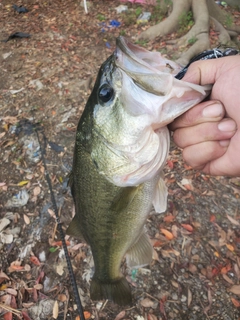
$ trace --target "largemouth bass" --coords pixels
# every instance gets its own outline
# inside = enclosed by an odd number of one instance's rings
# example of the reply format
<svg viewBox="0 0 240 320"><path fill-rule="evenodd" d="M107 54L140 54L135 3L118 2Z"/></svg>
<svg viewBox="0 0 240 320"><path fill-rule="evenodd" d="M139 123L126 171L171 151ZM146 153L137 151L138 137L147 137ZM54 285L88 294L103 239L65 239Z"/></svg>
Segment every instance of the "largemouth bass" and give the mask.
<svg viewBox="0 0 240 320"><path fill-rule="evenodd" d="M84 239L91 246L95 267L95 272L91 281L90 294L93 300L109 299L121 305L130 304L132 298L129 284L120 271L120 267L125 254L127 263L130 267L150 264L152 257L152 247L144 228L147 217L152 207L158 212L165 211L167 203L167 192L162 175L162 171L169 151L169 133L166 125L181 114L205 98L210 90L209 86L200 86L175 79L175 76L182 68L173 62L162 57L160 53L148 51L130 43L124 37L118 37L115 52L104 62L99 71L96 82L77 127L76 140L71 178L71 187L76 209L76 213L68 229L67 233Z"/></svg>

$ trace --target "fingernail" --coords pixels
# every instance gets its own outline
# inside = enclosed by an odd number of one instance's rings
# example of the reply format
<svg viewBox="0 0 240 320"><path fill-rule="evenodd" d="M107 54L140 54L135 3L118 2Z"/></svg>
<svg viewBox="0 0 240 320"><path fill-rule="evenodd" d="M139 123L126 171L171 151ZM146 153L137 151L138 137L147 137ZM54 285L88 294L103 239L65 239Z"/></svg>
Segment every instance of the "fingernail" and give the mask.
<svg viewBox="0 0 240 320"><path fill-rule="evenodd" d="M235 131L236 129L236 125L235 121L232 120L232 119L229 119L221 121L218 125L218 129L221 131Z"/></svg>
<svg viewBox="0 0 240 320"><path fill-rule="evenodd" d="M229 146L230 142L230 140L221 140L223 141L219 141L219 143L222 147L226 147Z"/></svg>
<svg viewBox="0 0 240 320"><path fill-rule="evenodd" d="M218 117L222 115L223 113L223 106L220 104L214 104L210 105L205 108L204 108L202 113L204 117L209 118L209 117L212 118Z"/></svg>

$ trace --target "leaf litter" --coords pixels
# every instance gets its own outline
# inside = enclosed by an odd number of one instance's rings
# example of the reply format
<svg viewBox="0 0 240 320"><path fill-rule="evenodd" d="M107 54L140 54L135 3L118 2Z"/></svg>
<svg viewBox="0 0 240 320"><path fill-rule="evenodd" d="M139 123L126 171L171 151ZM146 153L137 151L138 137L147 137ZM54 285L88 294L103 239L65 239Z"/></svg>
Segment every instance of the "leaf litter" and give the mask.
<svg viewBox="0 0 240 320"><path fill-rule="evenodd" d="M47 164L61 216L62 224L66 228L71 220L73 205L66 179L71 168L76 126L92 88L99 66L111 53L115 45L115 39L120 33L133 38L147 26L138 25L136 20L126 24L127 11L118 14L115 9L121 1L90 1L89 14L85 15L83 7L71 0L64 3L58 1L27 5L27 14L16 14L7 1L3 0L0 16L1 38L5 39L18 30L27 34L31 34L31 38L18 38L2 44L1 50L0 97L0 148L1 166L0 193L0 317L18 319L45 319L52 316L64 320L68 316L77 319L72 292L58 234L33 123L40 122L40 129L44 129L50 146L46 151ZM194 171L183 162L180 150L172 145L165 171L165 178L169 191L168 209L164 215L150 215L147 225L148 232L154 245L154 254L152 264L144 268L128 270L123 263L123 271L132 286L134 305L124 310L110 302L102 303L89 301L89 282L93 273L93 263L89 247L79 240L69 239L68 246L85 310L85 317L95 319L145 319L149 320L170 319L235 319L239 319L240 241L239 210L240 178L210 177ZM169 58L176 54L174 47L166 44L166 39L141 44L149 50L166 51ZM106 28L105 32L101 31L100 19L105 19L107 25L114 19L122 24L118 27ZM146 10L138 4L128 3L128 11L153 11L153 6ZM236 21L240 15L236 12Z"/></svg>

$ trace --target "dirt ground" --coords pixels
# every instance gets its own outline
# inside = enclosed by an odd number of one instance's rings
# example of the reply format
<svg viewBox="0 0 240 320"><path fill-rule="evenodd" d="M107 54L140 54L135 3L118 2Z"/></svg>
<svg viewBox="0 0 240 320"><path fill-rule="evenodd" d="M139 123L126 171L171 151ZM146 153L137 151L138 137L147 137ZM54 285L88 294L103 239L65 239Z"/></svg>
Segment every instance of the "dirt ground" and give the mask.
<svg viewBox="0 0 240 320"><path fill-rule="evenodd" d="M115 8L122 3L115 1L89 1L89 14L85 15L83 7L76 1L43 1L16 3L28 7L29 13L19 14L11 8L14 3L2 0L0 4L0 40L6 39L15 32L29 33L32 37L0 42L0 263L0 318L5 320L12 319L77 319L76 307L63 252L53 213L53 209L37 139L34 123L38 123L40 139L43 147L43 131L48 142L45 154L48 168L64 230L66 229L73 215L73 202L67 182L71 168L76 126L91 90L100 65L114 51L115 39L120 33L132 39L147 26L136 25L136 16L142 8L137 5L127 4L130 10L128 14L117 14ZM123 263L123 272L131 284L134 300L133 305L126 308L120 307L110 302L91 301L89 297L89 283L93 268L89 246L67 236L67 242L85 313L85 319L172 320L198 320L213 319L240 320L240 178L211 177L192 170L182 161L181 151L172 145L165 171L165 176L169 191L168 209L164 215L150 215L147 226L155 251L151 266L130 271ZM166 38L157 41L139 43L151 50L158 50L174 60L178 54L176 48L166 44ZM111 27L111 19L121 23L120 27ZM213 47L216 43L216 35L213 30L211 36ZM236 22L240 22L240 13L233 11Z"/></svg>

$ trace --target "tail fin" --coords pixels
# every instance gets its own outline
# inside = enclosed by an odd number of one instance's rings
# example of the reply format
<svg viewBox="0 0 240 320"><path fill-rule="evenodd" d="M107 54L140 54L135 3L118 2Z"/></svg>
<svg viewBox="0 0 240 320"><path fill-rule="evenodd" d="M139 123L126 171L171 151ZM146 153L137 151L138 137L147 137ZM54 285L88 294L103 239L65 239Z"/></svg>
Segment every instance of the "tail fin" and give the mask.
<svg viewBox="0 0 240 320"><path fill-rule="evenodd" d="M110 300L119 305L126 305L131 304L132 300L131 290L127 280L123 277L116 280L111 281L107 282L102 282L97 279L93 278L91 283L90 290L90 295L92 300L99 300L106 299Z"/></svg>

